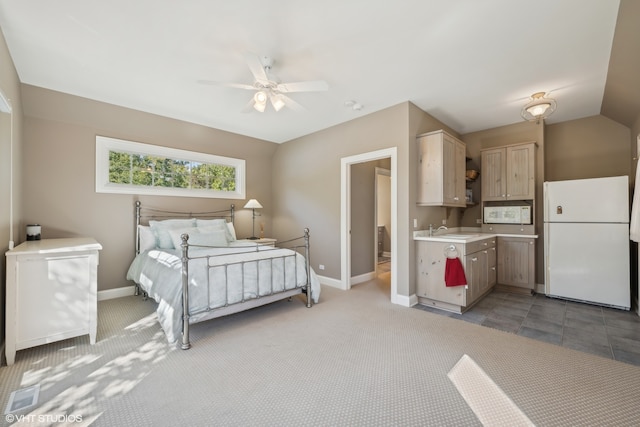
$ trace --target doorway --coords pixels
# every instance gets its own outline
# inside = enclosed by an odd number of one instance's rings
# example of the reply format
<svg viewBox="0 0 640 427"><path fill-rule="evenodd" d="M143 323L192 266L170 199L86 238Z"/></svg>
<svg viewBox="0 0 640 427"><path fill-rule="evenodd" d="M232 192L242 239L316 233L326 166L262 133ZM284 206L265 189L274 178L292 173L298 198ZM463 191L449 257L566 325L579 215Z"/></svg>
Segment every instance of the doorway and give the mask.
<svg viewBox="0 0 640 427"><path fill-rule="evenodd" d="M390 173L391 189L390 193L391 227L390 239L391 249L391 293L390 298L392 303L397 303L398 299L397 290L397 209L397 196L398 192L397 185L397 147L380 150L347 157L341 159L341 288L347 290L351 288L351 256L352 246L351 237L352 223L351 216L352 212L351 199L351 166L356 164L389 158L390 162Z"/></svg>
<svg viewBox="0 0 640 427"><path fill-rule="evenodd" d="M390 271L391 261L391 249L390 245L391 227L391 205L390 201L391 193L391 170L376 166L375 171L374 190L375 198L374 235L375 239L374 252L374 260L375 270L377 275Z"/></svg>

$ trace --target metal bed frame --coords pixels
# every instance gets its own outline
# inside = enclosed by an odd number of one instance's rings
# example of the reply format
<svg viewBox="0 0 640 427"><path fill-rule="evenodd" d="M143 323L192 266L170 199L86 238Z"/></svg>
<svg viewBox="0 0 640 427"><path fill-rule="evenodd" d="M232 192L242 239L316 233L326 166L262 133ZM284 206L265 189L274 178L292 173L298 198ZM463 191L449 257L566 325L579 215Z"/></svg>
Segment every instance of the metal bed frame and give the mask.
<svg viewBox="0 0 640 427"><path fill-rule="evenodd" d="M303 236L278 243L277 247L269 248L250 245L244 253L269 251L283 248L292 250L292 254L282 255L260 260L241 261L224 264L211 265L209 260L229 254L190 256L189 247L206 248L210 246L192 245L188 244L189 234L181 234L181 278L183 311L182 326L182 339L181 348L185 350L191 347L189 336L189 327L191 323L191 317L195 315L204 314L196 323L236 313L283 299L289 298L302 293L306 293L306 307L312 307L312 303L309 229L305 227ZM270 261L272 268L277 259L285 264L287 258L293 258L295 269L294 273L297 278L298 266L295 258L298 253L303 254L305 261L306 283L302 286L291 289L285 289L284 283L281 292L273 289L273 277L270 278L270 292L262 297L258 291L256 297L248 299L244 298L244 279L242 285L242 299L238 302L229 303L229 282L225 282L225 304L221 307L211 308L208 303L206 308L196 312L191 312L189 308L189 260L206 259L207 269L224 268L226 281L228 280L227 269L233 265L240 265L243 272L245 263L256 263ZM223 218L233 223L235 218L235 205L231 204L230 209L210 212L178 212L142 207L141 201L136 201L135 207L136 229L135 247L136 255L140 254L140 242L139 225L143 225L143 221L182 218ZM209 280L211 275L207 274L207 297L210 302L211 284ZM139 295L140 288L136 282L135 287L135 295ZM286 284L286 268L283 272ZM303 244L294 244L302 240ZM143 290L144 298L148 297ZM259 266L257 270L259 280Z"/></svg>

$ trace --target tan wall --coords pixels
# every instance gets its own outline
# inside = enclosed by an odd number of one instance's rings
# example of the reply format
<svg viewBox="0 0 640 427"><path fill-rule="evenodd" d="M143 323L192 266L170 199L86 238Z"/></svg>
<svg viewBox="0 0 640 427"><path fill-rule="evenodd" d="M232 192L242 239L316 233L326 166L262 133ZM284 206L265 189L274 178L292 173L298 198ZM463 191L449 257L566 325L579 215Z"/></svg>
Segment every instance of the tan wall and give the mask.
<svg viewBox="0 0 640 427"><path fill-rule="evenodd" d="M414 218L418 223L417 230L440 224L446 218L448 226L476 226L477 210L416 206L417 149L415 135L441 128L457 134L409 102L279 145L200 126L25 85L22 89L25 108L24 165L24 186L19 196L25 208L20 220L20 238L24 238L24 224L31 222L42 223L44 237L92 235L104 245L99 272L99 289L104 290L127 285L124 276L133 254L133 196L123 195L96 194L94 190L95 134L240 158L247 160L247 198L257 198L265 207L259 222L265 222L265 235L283 239L295 236L305 227L310 227L312 235L312 261L315 269L320 263L327 267L320 275L340 279L340 158L392 147L398 148L398 291L400 295L413 295L415 288L415 255L412 237ZM467 154L479 164L479 149L534 140L539 142L538 156L545 156L544 126L522 122L517 124L461 136L467 144ZM234 202L240 209L245 201L155 197L141 197L143 203L174 209L184 204L188 210L222 209ZM567 134L579 133L580 127L548 127L557 144L567 146ZM240 237L251 233L250 212L239 209L237 227ZM609 128L620 129L596 117L596 128L605 123L599 132L609 134ZM537 272L541 284L542 244L539 240ZM538 178L544 177L545 162L538 161ZM555 162L560 152L547 155L548 161Z"/></svg>
<svg viewBox="0 0 640 427"><path fill-rule="evenodd" d="M316 270L321 263L326 268L318 274L340 280L340 213L340 167L342 158L392 147L398 148L398 191L397 198L398 237L397 272L398 294L408 296L415 292L415 260L413 234L413 218L418 219L418 230L427 227L429 223L441 223L441 219L451 218L450 225L455 226L458 219L455 209L416 207L417 149L415 139L417 134L440 129L452 130L410 103L403 103L280 145L274 156L273 170L274 198L278 210L274 214L274 230L310 227L312 236L312 264Z"/></svg>
<svg viewBox="0 0 640 427"><path fill-rule="evenodd" d="M11 103L12 115L0 113L0 144L0 253L1 257L0 264L0 348L3 348L5 332L5 320L6 260L4 254L9 249L10 229L10 214L9 207L11 188L11 179L13 179L13 224L14 239L18 231L18 225L22 220L21 184L22 132L23 114L19 80L11 57L5 42L4 37L0 31L0 90ZM13 167L10 166L13 158Z"/></svg>
<svg viewBox="0 0 640 427"><path fill-rule="evenodd" d="M547 142L546 159L546 171L545 180L552 181L624 175L630 175L629 149L630 129L601 115L560 123L547 126L545 138Z"/></svg>
<svg viewBox="0 0 640 427"><path fill-rule="evenodd" d="M325 266L325 271L318 271L321 275L339 280L341 262L340 243L341 203L341 158L391 147L398 147L398 179L401 187L398 196L399 211L405 212L397 221L405 223L400 227L399 238L402 242L405 264L400 275L405 277L409 268L406 258L406 249L408 244L406 212L407 201L407 166L408 161L407 142L407 104L403 104L314 133L280 145L275 153L273 165L274 205L278 207L274 214L274 230L310 228L312 245L311 264L317 270L320 264ZM404 295L409 293L405 288Z"/></svg>
<svg viewBox="0 0 640 427"><path fill-rule="evenodd" d="M134 202L138 196L95 193L95 135L100 135L151 144L245 159L247 171L246 189L248 198L256 198L264 205L259 222L265 222L265 234L271 234L271 158L276 148L275 144L171 119L30 86L23 86L23 101L25 106L24 189L20 196L25 204L20 238L24 239L24 224L34 222L41 224L43 238L67 237L84 235L94 237L103 245L98 272L98 288L103 290L131 285L124 277L134 254ZM208 211L228 208L233 202L237 207L236 227L239 237L251 235L251 212L242 208L246 200L146 196L138 198L146 205L162 208L192 211Z"/></svg>

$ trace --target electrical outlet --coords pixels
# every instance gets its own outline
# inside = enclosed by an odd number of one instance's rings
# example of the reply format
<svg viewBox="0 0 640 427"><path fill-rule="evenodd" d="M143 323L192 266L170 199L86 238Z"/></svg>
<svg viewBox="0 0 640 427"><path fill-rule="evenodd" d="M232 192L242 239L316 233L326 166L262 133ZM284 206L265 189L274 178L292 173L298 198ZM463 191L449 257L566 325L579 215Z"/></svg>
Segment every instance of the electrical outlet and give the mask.
<svg viewBox="0 0 640 427"><path fill-rule="evenodd" d="M414 218L413 221L413 225L414 229L417 228L418 228L418 223L417 219Z"/></svg>
<svg viewBox="0 0 640 427"><path fill-rule="evenodd" d="M442 221L442 225L446 225L447 221L448 220L444 219Z"/></svg>
<svg viewBox="0 0 640 427"><path fill-rule="evenodd" d="M319 265L319 270L324 270L325 268L326 267L322 264Z"/></svg>

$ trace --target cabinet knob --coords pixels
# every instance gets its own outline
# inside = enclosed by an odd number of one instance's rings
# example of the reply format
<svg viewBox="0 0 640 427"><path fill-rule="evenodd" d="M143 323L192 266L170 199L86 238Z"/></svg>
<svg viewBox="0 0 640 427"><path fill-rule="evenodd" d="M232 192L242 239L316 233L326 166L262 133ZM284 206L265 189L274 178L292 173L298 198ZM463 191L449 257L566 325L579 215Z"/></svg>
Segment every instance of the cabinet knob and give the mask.
<svg viewBox="0 0 640 427"><path fill-rule="evenodd" d="M457 201L459 200L459 197L454 197L454 200Z"/></svg>

